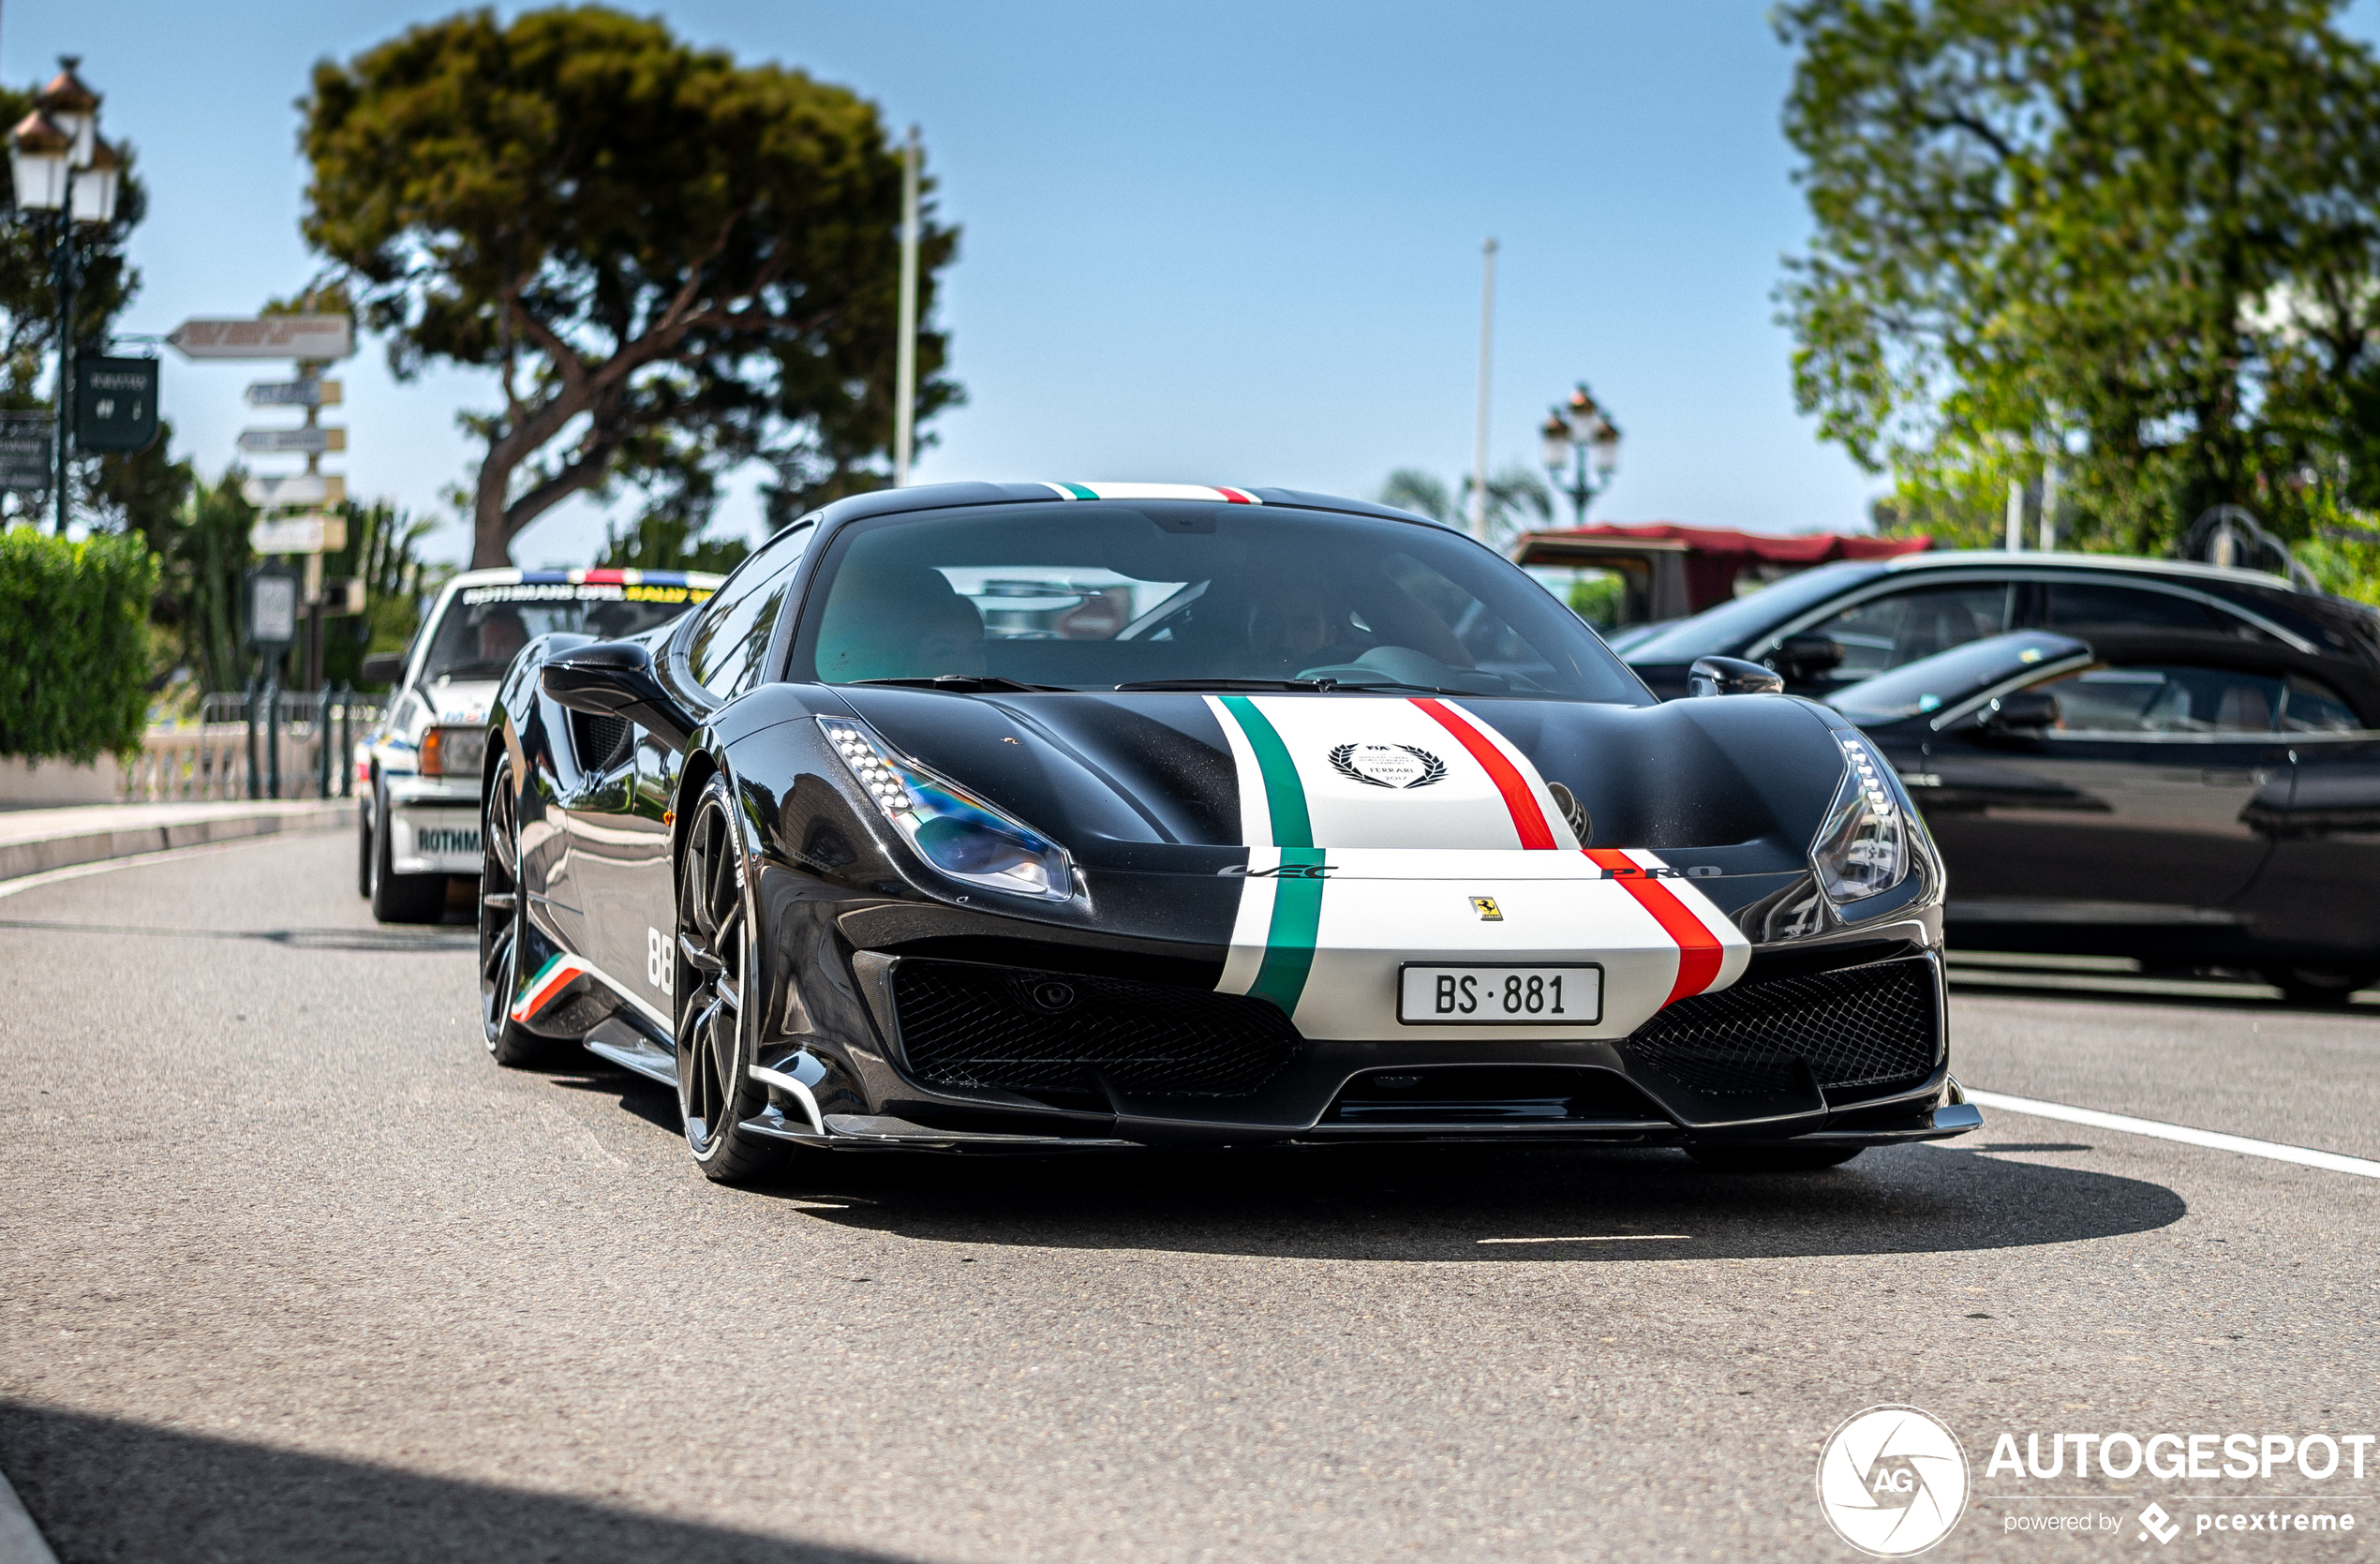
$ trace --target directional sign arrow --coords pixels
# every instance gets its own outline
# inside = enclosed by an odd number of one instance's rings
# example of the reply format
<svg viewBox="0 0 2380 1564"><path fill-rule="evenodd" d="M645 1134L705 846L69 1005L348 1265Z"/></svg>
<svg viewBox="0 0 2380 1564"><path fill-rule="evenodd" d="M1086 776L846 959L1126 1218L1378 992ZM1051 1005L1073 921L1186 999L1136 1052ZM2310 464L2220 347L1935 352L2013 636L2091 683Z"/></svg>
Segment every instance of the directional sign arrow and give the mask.
<svg viewBox="0 0 2380 1564"><path fill-rule="evenodd" d="M296 427L245 429L239 435L238 445L244 451L260 453L320 454L344 452L347 448L346 430L342 427L307 425Z"/></svg>
<svg viewBox="0 0 2380 1564"><path fill-rule="evenodd" d="M336 504L344 502L346 496L344 475L302 473L279 477L249 477L243 484L243 494L250 504L262 508L311 504Z"/></svg>
<svg viewBox="0 0 2380 1564"><path fill-rule="evenodd" d="M317 554L343 549L347 542L347 523L345 517L317 514L297 517L254 524L249 539L252 550L259 555Z"/></svg>
<svg viewBox="0 0 2380 1564"><path fill-rule="evenodd" d="M343 315L291 315L257 318L202 318L187 320L167 335L166 341L192 359L275 359L329 360L348 357L353 350L352 318Z"/></svg>
<svg viewBox="0 0 2380 1564"><path fill-rule="evenodd" d="M251 383L245 390L245 400L254 407L317 407L340 405L343 399L343 381L327 379L307 379L277 382L266 381Z"/></svg>

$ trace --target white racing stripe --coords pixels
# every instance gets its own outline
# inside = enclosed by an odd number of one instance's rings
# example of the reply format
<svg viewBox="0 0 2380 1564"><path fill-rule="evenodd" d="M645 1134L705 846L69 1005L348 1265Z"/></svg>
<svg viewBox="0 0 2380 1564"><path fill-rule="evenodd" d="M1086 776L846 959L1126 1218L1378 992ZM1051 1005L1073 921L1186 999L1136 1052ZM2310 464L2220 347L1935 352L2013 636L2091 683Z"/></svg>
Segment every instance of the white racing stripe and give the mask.
<svg viewBox="0 0 2380 1564"><path fill-rule="evenodd" d="M2380 1178L2380 1162L2315 1150L1969 1088L1965 1093L1969 1101L1988 1109L2168 1140L2370 1178Z"/></svg>

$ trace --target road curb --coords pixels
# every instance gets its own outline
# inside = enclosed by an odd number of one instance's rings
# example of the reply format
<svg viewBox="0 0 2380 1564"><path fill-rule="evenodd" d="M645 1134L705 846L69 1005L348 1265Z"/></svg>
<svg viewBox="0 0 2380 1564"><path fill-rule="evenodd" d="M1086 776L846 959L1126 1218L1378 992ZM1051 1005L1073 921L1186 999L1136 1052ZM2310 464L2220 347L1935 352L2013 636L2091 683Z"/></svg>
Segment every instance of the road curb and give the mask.
<svg viewBox="0 0 2380 1564"><path fill-rule="evenodd" d="M0 1564L58 1564L57 1558L4 1474L0 1474Z"/></svg>
<svg viewBox="0 0 2380 1564"><path fill-rule="evenodd" d="M352 799L266 807L250 813L230 813L154 824L89 830L0 844L0 881L98 861L283 832L336 829L352 822L355 811Z"/></svg>

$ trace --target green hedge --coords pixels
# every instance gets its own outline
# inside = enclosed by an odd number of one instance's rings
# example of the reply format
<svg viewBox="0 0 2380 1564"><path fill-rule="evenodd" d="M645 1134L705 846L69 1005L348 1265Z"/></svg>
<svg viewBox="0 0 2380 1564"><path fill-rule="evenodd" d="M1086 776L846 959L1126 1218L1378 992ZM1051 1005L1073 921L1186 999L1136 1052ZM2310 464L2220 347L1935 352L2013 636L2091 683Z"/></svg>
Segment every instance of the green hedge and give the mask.
<svg viewBox="0 0 2380 1564"><path fill-rule="evenodd" d="M150 667L148 613L157 578L157 561L139 537L99 536L76 544L19 526L0 533L0 755L89 764L104 752L126 754L139 749L146 720Z"/></svg>

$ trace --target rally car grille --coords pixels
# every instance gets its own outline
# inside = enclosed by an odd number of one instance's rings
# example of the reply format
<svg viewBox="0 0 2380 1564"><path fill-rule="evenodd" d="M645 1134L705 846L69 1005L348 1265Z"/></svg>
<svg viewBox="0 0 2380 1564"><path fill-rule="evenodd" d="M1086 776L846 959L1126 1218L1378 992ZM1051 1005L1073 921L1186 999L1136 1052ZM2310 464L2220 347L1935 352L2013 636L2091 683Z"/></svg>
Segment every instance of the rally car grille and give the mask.
<svg viewBox="0 0 2380 1564"><path fill-rule="evenodd" d="M1277 1008L1260 1000L1127 980L911 958L899 962L892 981L900 1041L912 1076L931 1086L1001 1089L1026 1095L1096 1093L1101 1079L1121 1095L1158 1096L1242 1096L1255 1093L1289 1060L1301 1039Z"/></svg>
<svg viewBox="0 0 2380 1564"><path fill-rule="evenodd" d="M1751 983L1681 1001L1668 1007L1629 1038L1627 1048L1639 1061L1694 1091L1719 1096L1764 1095L1792 1091L1802 1062L1830 1096L1867 1094L1920 1081L1935 1068L1940 1053L1939 990L1931 961L1914 957Z"/></svg>

